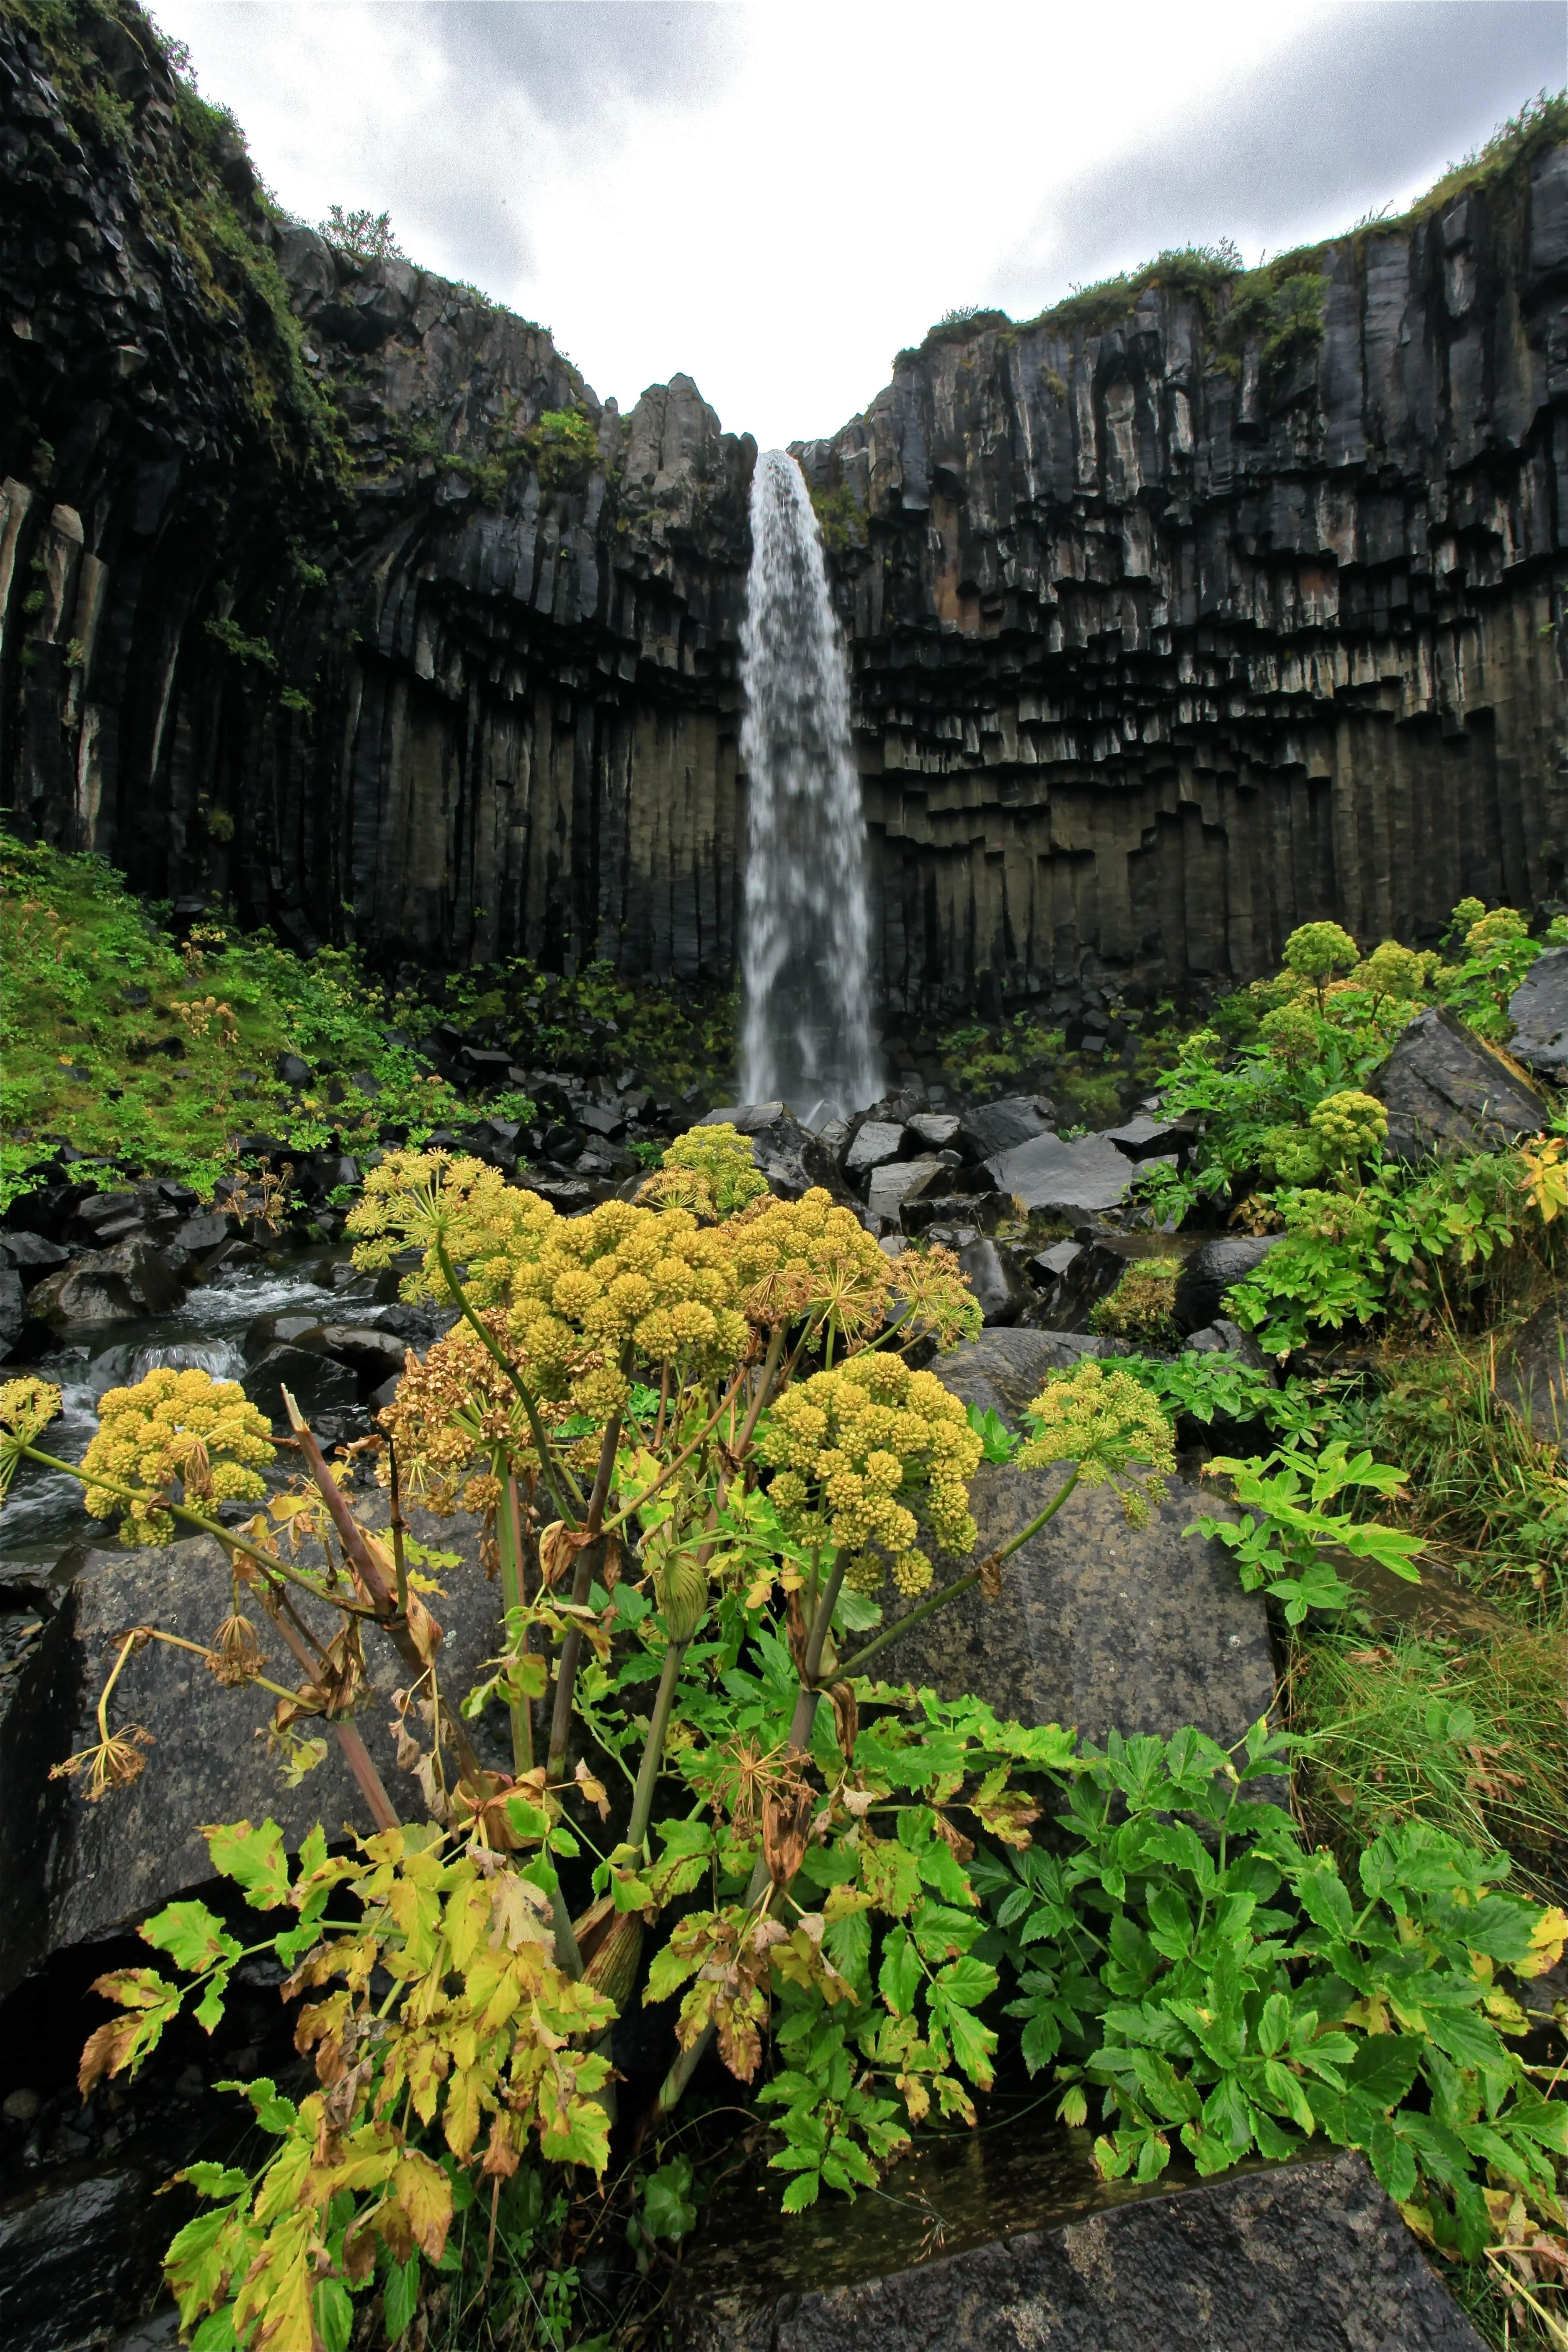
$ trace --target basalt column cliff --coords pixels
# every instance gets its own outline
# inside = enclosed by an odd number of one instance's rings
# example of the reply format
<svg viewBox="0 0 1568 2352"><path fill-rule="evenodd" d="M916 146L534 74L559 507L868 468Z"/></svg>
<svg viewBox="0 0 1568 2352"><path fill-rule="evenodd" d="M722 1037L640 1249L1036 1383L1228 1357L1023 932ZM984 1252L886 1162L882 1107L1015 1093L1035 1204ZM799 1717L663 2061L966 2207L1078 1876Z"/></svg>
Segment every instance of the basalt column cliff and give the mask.
<svg viewBox="0 0 1568 2352"><path fill-rule="evenodd" d="M153 897L229 906L300 940L355 938L384 962L531 956L727 978L734 968L742 823L737 672L753 444L725 433L688 379L647 391L628 417L597 400L545 331L404 262L358 265L268 205L233 126L180 83L130 0L71 17L0 15L0 788L18 824L110 856ZM1568 843L1568 147L1540 141L1447 201L1249 277L1177 261L1020 326L984 317L933 332L860 419L799 453L823 520L854 669L856 739L871 828L875 967L894 1010L1051 988L1103 966L1163 991L1262 970L1295 922L1333 915L1362 935L1429 936L1464 891L1531 905L1563 889Z"/></svg>
<svg viewBox="0 0 1568 2352"><path fill-rule="evenodd" d="M879 860L882 969L894 997L969 986L987 969L1020 985L1100 958L1167 984L1268 969L1294 924L1331 915L1361 936L1428 937L1464 892L1525 905L1563 890L1568 835L1568 149L1559 145L1487 193L1462 195L1414 226L1329 245L1246 303L1234 287L1182 289L1180 265L1110 299L1089 296L1026 329L996 320L931 335L859 420L800 455L840 554L842 611L854 646L862 766Z"/></svg>

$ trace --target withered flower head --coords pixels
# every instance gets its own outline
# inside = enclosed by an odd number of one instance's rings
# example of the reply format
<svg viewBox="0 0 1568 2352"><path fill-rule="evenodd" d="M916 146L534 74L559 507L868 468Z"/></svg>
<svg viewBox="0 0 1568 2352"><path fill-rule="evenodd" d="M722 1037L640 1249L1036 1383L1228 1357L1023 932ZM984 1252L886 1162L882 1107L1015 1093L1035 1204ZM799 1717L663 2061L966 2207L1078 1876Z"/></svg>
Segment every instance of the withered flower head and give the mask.
<svg viewBox="0 0 1568 2352"><path fill-rule="evenodd" d="M131 1785L145 1769L144 1750L153 1744L153 1736L142 1726L132 1725L123 1732L107 1736L90 1748L84 1749L51 1768L49 1779L74 1778L85 1772L89 1775L85 1794L89 1801L97 1802L112 1790Z"/></svg>

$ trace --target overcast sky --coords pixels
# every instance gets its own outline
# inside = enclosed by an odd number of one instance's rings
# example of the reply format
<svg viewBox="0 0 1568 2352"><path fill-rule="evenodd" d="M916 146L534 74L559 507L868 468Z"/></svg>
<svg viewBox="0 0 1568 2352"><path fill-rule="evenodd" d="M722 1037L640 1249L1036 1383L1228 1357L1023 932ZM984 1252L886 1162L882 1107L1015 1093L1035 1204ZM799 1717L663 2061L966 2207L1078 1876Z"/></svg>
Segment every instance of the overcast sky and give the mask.
<svg viewBox="0 0 1568 2352"><path fill-rule="evenodd" d="M202 93L235 110L262 174L292 213L316 222L331 204L388 210L405 252L548 325L598 393L629 407L644 386L685 370L730 426L767 445L832 433L889 379L890 356L952 304L997 303L1018 316L1167 246L1235 236L1249 262L1408 201L1536 90L1568 81L1566 0L1130 0L1098 7L1069 0L153 0L159 25L188 44Z"/></svg>

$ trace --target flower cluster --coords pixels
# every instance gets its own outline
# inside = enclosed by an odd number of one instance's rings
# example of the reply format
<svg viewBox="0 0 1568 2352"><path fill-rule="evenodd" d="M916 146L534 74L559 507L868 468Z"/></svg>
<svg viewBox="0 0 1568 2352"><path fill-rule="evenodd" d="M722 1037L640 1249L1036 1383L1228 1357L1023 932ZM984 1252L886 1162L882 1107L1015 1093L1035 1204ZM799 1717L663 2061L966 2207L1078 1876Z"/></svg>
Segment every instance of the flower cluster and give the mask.
<svg viewBox="0 0 1568 2352"><path fill-rule="evenodd" d="M1089 1358L1068 1373L1053 1376L1026 1411L1035 1433L1014 1458L1021 1468L1040 1468L1065 1462L1076 1463L1080 1483L1086 1486L1114 1485L1131 1525L1146 1524L1151 1504L1164 1500L1164 1480L1174 1469L1173 1427L1152 1392L1130 1373L1107 1369L1100 1361Z"/></svg>
<svg viewBox="0 0 1568 2352"><path fill-rule="evenodd" d="M1344 1164L1357 1160L1381 1146L1387 1136L1387 1117L1384 1105L1375 1097L1360 1090L1349 1089L1331 1094L1319 1102L1310 1115L1310 1126L1330 1164Z"/></svg>
<svg viewBox="0 0 1568 2352"><path fill-rule="evenodd" d="M774 1471L769 1495L788 1533L806 1545L828 1542L850 1555L847 1576L855 1591L874 1592L889 1565L900 1591L909 1596L922 1591L931 1581L931 1561L916 1545L917 1523L903 1496L923 1490L934 1535L942 1548L962 1555L973 1548L976 1528L968 1506L968 1483L981 1456L981 1440L970 1427L963 1406L928 1371L911 1372L900 1357L868 1349L786 1391L772 1410L758 1444L759 1458Z"/></svg>
<svg viewBox="0 0 1568 2352"><path fill-rule="evenodd" d="M17 1442L31 1444L62 1411L62 1392L58 1386L33 1375L0 1383L0 1426Z"/></svg>
<svg viewBox="0 0 1568 2352"><path fill-rule="evenodd" d="M1336 971L1351 970L1361 960L1355 941L1340 925L1326 920L1299 926L1289 937L1281 958L1285 969L1321 992L1323 985Z"/></svg>
<svg viewBox="0 0 1568 2352"><path fill-rule="evenodd" d="M386 1268L407 1249L420 1251L424 1263L404 1277L403 1296L423 1302L452 1303L435 1253L438 1243L458 1268L509 1258L516 1251L529 1249L531 1236L552 1218L553 1212L539 1196L507 1184L501 1171L470 1158L455 1158L443 1151L395 1150L367 1172L361 1196L349 1213L345 1229L356 1238L354 1263L364 1271Z"/></svg>
<svg viewBox="0 0 1568 2352"><path fill-rule="evenodd" d="M603 1421L624 1404L629 1387L619 1360L626 1350L650 1367L673 1364L685 1382L722 1379L747 1352L751 1340L726 1235L716 1228L700 1228L691 1213L677 1208L656 1212L616 1200L574 1219L558 1218L549 1208L528 1235L529 1246L504 1261L482 1262L470 1266L470 1295L479 1303L507 1307L511 1346L524 1378L545 1400L569 1399L576 1411Z"/></svg>
<svg viewBox="0 0 1568 2352"><path fill-rule="evenodd" d="M268 1422L236 1381L216 1381L204 1370L158 1368L133 1386L110 1389L100 1402L100 1425L83 1458L87 1509L100 1518L122 1510L119 1541L128 1547L162 1544L172 1539L175 1525L161 1498L174 1478L182 1480L188 1503L207 1510L227 1500L259 1500L267 1491L258 1467L275 1457ZM154 1489L143 1498L129 1500L96 1479Z"/></svg>
<svg viewBox="0 0 1568 2352"><path fill-rule="evenodd" d="M506 1375L467 1323L461 1323L430 1348L423 1362L410 1350L394 1400L379 1414L380 1424L393 1440L405 1494L443 1515L461 1507L482 1516L494 1507L500 1491L491 1465L498 1454L515 1470L536 1466L531 1432L521 1402ZM505 1345L505 1317L491 1313L500 1344ZM383 1464L378 1477L390 1475Z"/></svg>
<svg viewBox="0 0 1568 2352"><path fill-rule="evenodd" d="M766 1181L755 1166L751 1141L727 1121L692 1129L674 1141L662 1156L661 1167L638 1189L638 1202L658 1206L679 1206L710 1221L726 1219L768 1191Z"/></svg>
<svg viewBox="0 0 1568 2352"><path fill-rule="evenodd" d="M813 1314L840 1342L858 1340L879 1329L886 1318L891 1288L890 1264L852 1210L835 1204L826 1189L813 1188L798 1201L761 1200L731 1224L725 1234L744 1312L757 1326L767 1328Z"/></svg>

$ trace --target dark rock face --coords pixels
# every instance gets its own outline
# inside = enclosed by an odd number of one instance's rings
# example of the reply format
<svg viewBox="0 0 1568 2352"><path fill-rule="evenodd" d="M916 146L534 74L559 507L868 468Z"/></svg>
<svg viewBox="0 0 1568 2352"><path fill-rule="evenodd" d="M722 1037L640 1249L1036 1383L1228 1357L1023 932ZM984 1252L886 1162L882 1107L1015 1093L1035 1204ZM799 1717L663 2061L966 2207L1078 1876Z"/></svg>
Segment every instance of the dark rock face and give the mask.
<svg viewBox="0 0 1568 2352"><path fill-rule="evenodd" d="M628 417L599 401L544 332L403 261L360 268L310 232L274 225L237 172L194 152L152 34L85 15L70 39L100 42L86 69L132 110L128 147L111 145L16 16L0 20L9 230L0 280L12 329L0 347L0 644L6 672L0 791L23 824L115 857L150 895L193 902L228 893L242 921L272 920L298 943L353 935L383 954L465 962L523 951L559 970L604 954L625 971L729 977L735 961L739 817L736 667L754 445L726 433L689 377L648 388ZM1324 249L1322 340L1274 368L1191 295L1171 289L900 356L894 380L845 431L800 453L814 488L847 494L852 516L834 571L850 645L870 835L875 951L888 999L907 1010L972 1002L983 980L1034 994L1101 972L1173 985L1268 969L1295 922L1331 915L1363 936L1419 936L1467 889L1524 905L1545 894L1568 856L1550 581L1568 538L1563 150L1555 150L1412 228L1367 229ZM216 250L220 311L157 195L194 178L226 187L233 257ZM576 410L586 430L565 450L542 420ZM326 457L329 399L350 458Z"/></svg>
<svg viewBox="0 0 1568 2352"><path fill-rule="evenodd" d="M1279 1236L1226 1236L1205 1242L1188 1257L1176 1286L1172 1313L1183 1332L1195 1332L1216 1322L1226 1290L1250 1275L1277 1244Z"/></svg>
<svg viewBox="0 0 1568 2352"><path fill-rule="evenodd" d="M1557 749L1563 687L1545 589L1568 532L1563 212L1568 152L1561 149L1410 227L1368 228L1322 251L1322 336L1274 366L1227 325L1228 290L1207 322L1197 295L1152 285L1131 306L1079 304L1016 329L995 320L900 356L892 383L839 434L800 450L808 480L854 516L836 570L850 638L885 970L894 997L984 971L1023 992L1110 965L1184 979L1270 970L1294 924L1331 915L1359 938L1430 939L1466 891L1525 907L1555 891L1568 856L1568 772Z"/></svg>
<svg viewBox="0 0 1568 2352"><path fill-rule="evenodd" d="M1174 1480L1143 1529L1132 1528L1110 1489L1078 1489L1054 1519L1005 1563L1002 1601L989 1605L973 1591L910 1633L893 1654L896 1678L931 1684L945 1697L972 1690L1006 1716L1032 1724L1058 1721L1101 1741L1112 1727L1165 1735L1191 1722L1228 1746L1273 1705L1275 1683L1262 1597L1242 1592L1230 1555L1221 1544L1182 1532L1213 1500ZM1069 1368L1085 1355L1127 1352L1115 1343L1084 1336L1016 1329L996 1331L935 1361L931 1368L952 1393L1014 1422L1051 1370ZM971 1486L979 1559L1042 1510L1064 1474L982 1464Z"/></svg>
<svg viewBox="0 0 1568 2352"><path fill-rule="evenodd" d="M231 1610L231 1574L217 1544L205 1537L161 1549L89 1551L47 1642L28 1659L16 1706L29 1706L28 1675L47 1677L53 1702L26 1743L0 1741L0 1816L19 1823L11 1861L26 1881L41 1882L41 1901L26 1918L7 1916L0 1982L10 1983L42 1952L103 1937L177 1893L213 1875L199 1822L272 1816L295 1845L315 1821L370 1827L362 1797L330 1732L326 1759L290 1790L258 1733L271 1717L272 1700L253 1689L225 1690L195 1655L153 1643L129 1660L110 1705L117 1727L141 1723L153 1737L143 1774L92 1806L72 1782L64 1807L54 1802L63 1784L47 1782L48 1766L95 1741L94 1707L120 1633L142 1621L205 1642ZM446 1598L435 1603L447 1637L438 1654L446 1686L459 1693L476 1681L496 1644L500 1599L479 1563L477 1524L465 1517L442 1521L416 1509L409 1517L416 1537L461 1554L458 1568L441 1571ZM407 1681L407 1669L385 1638L371 1633L364 1646L371 1685L356 1720L395 1803L406 1818L424 1818L416 1786L397 1769L388 1723L391 1691ZM275 1680L291 1685L298 1678L294 1663L258 1605L252 1613ZM303 1614L324 1634L338 1623L313 1601L297 1594ZM364 1509L369 1523L385 1525L384 1500L372 1496ZM319 1549L304 1541L300 1559L320 1567Z"/></svg>
<svg viewBox="0 0 1568 2352"><path fill-rule="evenodd" d="M1547 1081L1561 1086L1568 1070L1568 945L1545 950L1510 1002L1509 1013L1514 1026L1509 1047L1511 1055Z"/></svg>
<svg viewBox="0 0 1568 2352"><path fill-rule="evenodd" d="M1011 1325L1032 1299L1027 1286L1020 1278L1008 1254L993 1240L983 1235L958 1251L959 1265L982 1309L985 1327Z"/></svg>
<svg viewBox="0 0 1568 2352"><path fill-rule="evenodd" d="M77 2352L77 2347L106 2344L109 2331L132 2316L151 2270L171 2234L166 2205L156 2194L165 2186L161 2167L123 2163L55 2176L0 2203L0 2336L12 2352Z"/></svg>
<svg viewBox="0 0 1568 2352"><path fill-rule="evenodd" d="M1538 1438L1568 1453L1568 1300L1561 1296L1537 1311L1499 1353L1496 1376L1498 1391L1522 1417Z"/></svg>
<svg viewBox="0 0 1568 2352"><path fill-rule="evenodd" d="M1050 1121L1033 1097L1004 1097L964 1113L959 1124L960 1138L974 1159L984 1160L1006 1152L1047 1132Z"/></svg>
<svg viewBox="0 0 1568 2352"><path fill-rule="evenodd" d="M752 2217L742 2214L726 2243L695 2252L682 2284L689 2352L1142 2352L1201 2345L1205 2352L1257 2352L1269 2345L1306 2352L1479 2352L1481 2341L1423 2256L1417 2242L1357 2153L1323 2154L1282 2166L1227 2176L1195 2186L1170 2184L1051 2227L1026 2227L922 2263L913 2254L879 2274L833 2253L830 2221L798 2225L789 2271L762 2252Z"/></svg>
<svg viewBox="0 0 1568 2352"><path fill-rule="evenodd" d="M247 1397L279 1428L286 1432L290 1424L282 1391L287 1387L308 1421L338 1414L352 1409L360 1400L360 1381L354 1370L331 1355L293 1344L280 1342L270 1347L247 1369L242 1384Z"/></svg>
<svg viewBox="0 0 1568 2352"><path fill-rule="evenodd" d="M1368 1082L1368 1090L1384 1102L1388 1114L1388 1150L1402 1159L1413 1161L1439 1148L1500 1148L1542 1129L1547 1115L1543 1101L1447 1008L1432 1008L1419 1015L1397 1039L1385 1063Z"/></svg>
<svg viewBox="0 0 1568 2352"><path fill-rule="evenodd" d="M46 1276L28 1296L28 1313L35 1318L66 1328L77 1324L94 1324L163 1314L176 1305L184 1293L185 1282L163 1254L144 1240L128 1240L110 1249L84 1253L63 1271Z"/></svg>

